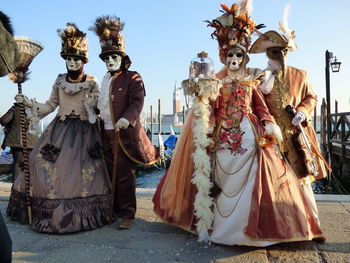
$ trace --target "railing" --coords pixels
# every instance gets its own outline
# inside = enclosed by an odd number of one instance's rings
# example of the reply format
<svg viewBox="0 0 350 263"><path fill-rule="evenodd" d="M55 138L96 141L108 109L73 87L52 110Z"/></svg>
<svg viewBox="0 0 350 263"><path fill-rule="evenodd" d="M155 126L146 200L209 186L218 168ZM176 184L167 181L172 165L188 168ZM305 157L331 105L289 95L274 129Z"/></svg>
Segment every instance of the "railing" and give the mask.
<svg viewBox="0 0 350 263"><path fill-rule="evenodd" d="M330 133L329 142L331 145L330 149L330 153L338 154L342 159L350 159L350 112L344 112L342 113L338 113L330 114L329 119L331 125L331 129Z"/></svg>

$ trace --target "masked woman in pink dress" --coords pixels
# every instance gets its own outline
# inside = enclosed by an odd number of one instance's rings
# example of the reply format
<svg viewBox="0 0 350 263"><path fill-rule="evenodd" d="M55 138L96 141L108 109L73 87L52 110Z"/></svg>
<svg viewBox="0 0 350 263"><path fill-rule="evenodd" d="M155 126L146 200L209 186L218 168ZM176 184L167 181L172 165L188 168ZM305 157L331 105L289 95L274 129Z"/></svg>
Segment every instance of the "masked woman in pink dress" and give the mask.
<svg viewBox="0 0 350 263"><path fill-rule="evenodd" d="M241 1L240 4L234 4L230 7L221 4L224 14L212 21L208 21L208 26L216 28L212 36L218 40L221 61L225 67L215 76L221 81L220 96L209 103L210 116L205 116L207 124L202 126L200 130L206 129L207 138L199 138L200 133L197 126L203 121L203 115L198 114L195 110L191 112L179 139L171 165L159 185L153 198L154 212L166 222L180 227L198 235L200 240L209 241L220 244L231 245L266 246L281 242L286 242L317 239L325 239L307 202L297 178L279 150L277 141L281 139L280 130L267 108L262 95L257 87L261 82L262 70L246 67L249 60L247 54L251 41L251 35L260 28L249 15L251 1ZM203 151L198 150L207 144ZM209 139L210 143L205 142Z"/></svg>

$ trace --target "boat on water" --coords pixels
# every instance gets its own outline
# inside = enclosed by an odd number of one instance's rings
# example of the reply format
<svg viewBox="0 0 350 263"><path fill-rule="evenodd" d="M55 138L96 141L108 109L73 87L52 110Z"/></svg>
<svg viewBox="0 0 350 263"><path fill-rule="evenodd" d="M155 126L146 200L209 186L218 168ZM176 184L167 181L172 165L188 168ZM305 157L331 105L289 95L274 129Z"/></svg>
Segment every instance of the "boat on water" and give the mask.
<svg viewBox="0 0 350 263"><path fill-rule="evenodd" d="M160 158L159 162L149 166L143 166L139 165L137 168L137 171L145 171L160 170L168 167L170 164L177 140L178 135L183 124L176 124L173 129L173 125L163 125L163 131L159 132L157 129L151 133L151 129L145 125L146 132L150 139L158 150L160 154Z"/></svg>

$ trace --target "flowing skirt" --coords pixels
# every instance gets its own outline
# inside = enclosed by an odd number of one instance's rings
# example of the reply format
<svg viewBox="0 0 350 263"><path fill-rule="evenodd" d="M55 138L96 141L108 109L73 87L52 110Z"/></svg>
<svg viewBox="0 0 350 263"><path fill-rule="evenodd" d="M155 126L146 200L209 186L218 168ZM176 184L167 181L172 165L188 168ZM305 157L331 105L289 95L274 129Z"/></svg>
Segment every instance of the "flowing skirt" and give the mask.
<svg viewBox="0 0 350 263"><path fill-rule="evenodd" d="M229 245L266 246L281 242L287 242L309 240L316 238L324 239L316 218L312 212L298 179L287 162L282 157L277 146L261 147L257 144L257 130L261 131L261 125L255 116L243 116L240 127L244 132L241 147L247 150L242 154L234 154L228 149L218 150L214 156L216 164L215 183L223 189L213 200L213 206L214 218L211 231L210 240L215 243ZM194 170L192 155L194 150L192 129L193 123L193 115L190 116L181 133L176 149L175 155L167 172L158 186L153 199L155 213L166 222L180 227L192 233L196 233L196 220L194 206L195 198L197 191L196 186L191 182Z"/></svg>
<svg viewBox="0 0 350 263"><path fill-rule="evenodd" d="M215 181L222 188L222 192L216 197L214 204L214 219L211 237L212 242L229 245L266 246L281 242L286 242L308 240L315 238L324 238L316 218L313 214L306 197L297 177L293 172L290 166L283 158L276 145L262 148L257 146L256 133L250 119L245 116L239 127L245 132L242 141L242 147L248 150L243 154L233 154L228 150L221 150L216 152L216 172Z"/></svg>
<svg viewBox="0 0 350 263"><path fill-rule="evenodd" d="M222 189L221 193L217 196L214 202L214 215L213 230L211 236L212 242L230 245L236 245L265 246L273 244L273 242L265 241L255 241L251 240L245 235L244 230L248 223L248 219L250 214L250 207L258 166L258 156L259 152L256 143L255 135L251 124L248 118L244 117L239 127L244 131L243 139L241 144L242 148L247 150L242 154L238 153L234 154L229 149L217 150L215 159L216 167L215 180L218 186Z"/></svg>
<svg viewBox="0 0 350 263"><path fill-rule="evenodd" d="M102 154L101 136L96 123L92 125L88 122L75 118L69 118L62 122L56 117L44 132L30 155L29 165L30 171L30 183L32 214L33 219L32 224L33 229L40 232L57 233L66 233L92 229L106 224L108 220L111 192L111 184ZM13 219L24 223L28 222L26 205L25 182L24 174L20 173L12 188L7 214Z"/></svg>

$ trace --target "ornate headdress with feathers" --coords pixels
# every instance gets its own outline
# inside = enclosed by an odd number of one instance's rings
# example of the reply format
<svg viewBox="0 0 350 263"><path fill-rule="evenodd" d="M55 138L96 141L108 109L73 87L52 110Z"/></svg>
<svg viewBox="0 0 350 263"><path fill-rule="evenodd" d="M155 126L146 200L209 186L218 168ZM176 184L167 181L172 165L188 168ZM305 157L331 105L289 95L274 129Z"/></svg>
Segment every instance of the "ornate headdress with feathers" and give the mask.
<svg viewBox="0 0 350 263"><path fill-rule="evenodd" d="M96 33L100 40L101 52L99 56L103 60L105 56L112 54L118 54L124 57L128 55L125 52L125 40L123 35L121 32L124 27L124 23L120 21L120 18L115 16L110 16L106 15L108 16L103 16L96 18L93 26L88 29Z"/></svg>
<svg viewBox="0 0 350 263"><path fill-rule="evenodd" d="M247 51L250 45L251 41L251 35L259 29L265 26L262 24L256 25L254 20L249 16L253 8L252 4L252 0L241 0L234 4L230 7L225 4L221 4L223 15L211 21L206 21L210 27L216 28L211 37L217 39L219 45L220 55L222 61L226 55L229 48L233 46L237 46L241 47L245 51Z"/></svg>
<svg viewBox="0 0 350 263"><path fill-rule="evenodd" d="M85 63L89 62L88 61L88 43L87 38L85 33L79 30L79 28L73 23L67 23L65 28L63 29L58 29L57 31L62 41L62 45L60 54L62 58L66 59L67 56L71 56L80 58Z"/></svg>
<svg viewBox="0 0 350 263"><path fill-rule="evenodd" d="M289 10L291 5L287 4L284 10L283 20L279 22L279 28L282 33L272 30L266 32L259 37L253 44L250 50L250 53L261 53L266 52L267 49L271 47L284 47L282 48L288 47L289 51L293 51L297 49L297 46L295 42L295 32L289 29L288 22Z"/></svg>

